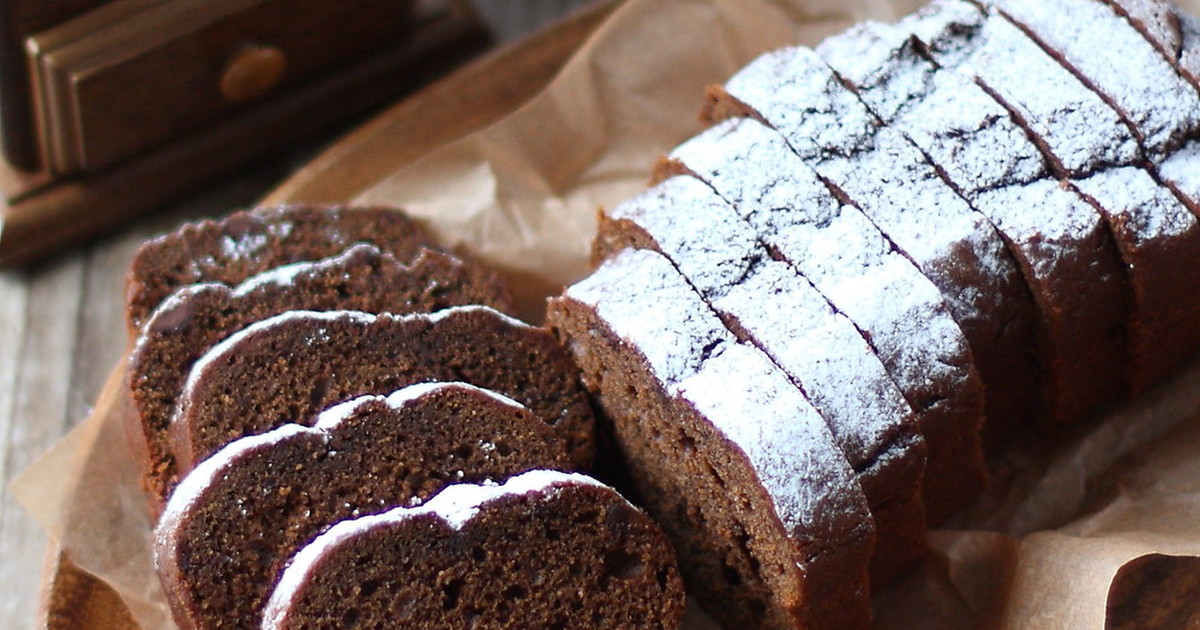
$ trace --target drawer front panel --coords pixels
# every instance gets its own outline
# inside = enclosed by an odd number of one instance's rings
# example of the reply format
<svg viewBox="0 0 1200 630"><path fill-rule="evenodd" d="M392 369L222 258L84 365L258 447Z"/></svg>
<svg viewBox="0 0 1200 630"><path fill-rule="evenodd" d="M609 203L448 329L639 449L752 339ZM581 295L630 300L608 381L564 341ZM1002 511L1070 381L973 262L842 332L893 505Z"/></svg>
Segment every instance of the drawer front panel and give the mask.
<svg viewBox="0 0 1200 630"><path fill-rule="evenodd" d="M405 38L413 27L412 3L407 0L173 0L152 7L62 47L41 53L36 65L41 74L43 130L47 137L43 145L56 172L97 171L164 141L181 138L218 119L243 110L273 96L287 93L287 89Z"/></svg>

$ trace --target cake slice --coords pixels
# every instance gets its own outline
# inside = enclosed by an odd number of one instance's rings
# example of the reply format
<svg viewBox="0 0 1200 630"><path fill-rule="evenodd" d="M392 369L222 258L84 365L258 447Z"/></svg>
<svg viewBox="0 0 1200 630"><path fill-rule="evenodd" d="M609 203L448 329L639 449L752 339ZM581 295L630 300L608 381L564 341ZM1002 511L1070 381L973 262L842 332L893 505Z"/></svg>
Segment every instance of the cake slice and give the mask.
<svg viewBox="0 0 1200 630"><path fill-rule="evenodd" d="M1097 92L1121 114L1148 156L1157 161L1179 147L1185 139L1200 130L1200 93L1178 73L1156 49L1108 4L1094 0L987 0L987 4L997 8L1082 81Z"/></svg>
<svg viewBox="0 0 1200 630"><path fill-rule="evenodd" d="M615 437L649 512L666 529L674 544L688 590L726 627L781 628L867 628L870 624L867 568L874 536L871 517L858 482L821 417L781 371L758 348L737 342L665 258L649 250L625 250L604 263L590 276L550 302L548 320L581 367L585 383L611 421ZM629 291L630 282L637 282L641 290Z"/></svg>
<svg viewBox="0 0 1200 630"><path fill-rule="evenodd" d="M873 582L881 584L918 563L924 555L925 522L921 491L927 451L912 411L871 348L851 322L836 312L812 286L785 263L772 260L748 225L742 222L728 205L707 186L691 177L674 177L602 215L596 242L603 255L631 246L643 246L662 253L739 339L757 346L787 375L824 419L844 456L858 477L875 521L877 542L872 562Z"/></svg>
<svg viewBox="0 0 1200 630"><path fill-rule="evenodd" d="M359 244L336 256L316 262L289 264L252 277L234 287L216 283L189 285L173 293L147 319L129 360L128 379L137 427L133 434L142 437L148 453L144 484L160 509L176 480L167 432L173 410L192 365L216 343L254 322L290 310L355 310L399 314L437 311L454 305L483 304L505 311L512 311L511 297L493 277L449 255L423 248L408 265L372 245Z"/></svg>
<svg viewBox="0 0 1200 630"><path fill-rule="evenodd" d="M983 418L983 391L966 341L937 290L911 262L894 250L874 225L852 206L841 206L816 175L774 131L751 119L730 119L678 146L659 167L659 179L675 174L690 174L707 183L752 230L773 256L787 262L862 332L917 416L928 450L923 496L930 524L937 524L976 495L985 482L979 431Z"/></svg>
<svg viewBox="0 0 1200 630"><path fill-rule="evenodd" d="M340 521L420 503L451 483L500 480L534 469L571 467L562 438L521 404L510 399L463 383L424 383L399 390L388 396L368 396L343 403L321 413L312 428L289 423L266 433L233 441L191 472L173 493L156 530L155 561L176 620L184 627L258 629L262 616L262 609L287 560L324 530Z"/></svg>
<svg viewBox="0 0 1200 630"><path fill-rule="evenodd" d="M946 181L997 228L1018 265L1037 305L1039 353L1042 369L1043 396L1052 422L1071 423L1125 394L1127 364L1124 329L1130 297L1120 258L1101 214L1055 180L1047 179L1050 168L1040 151L1002 105L972 80L952 70L941 70L917 51L915 40L901 29L869 24L827 40L817 51L875 114L893 126L922 151ZM874 74L863 73L861 61L847 54L855 51L867 59L881 59L881 68ZM893 105L898 93L910 96L900 108Z"/></svg>
<svg viewBox="0 0 1200 630"><path fill-rule="evenodd" d="M409 261L429 240L418 226L399 211L380 208L357 208L341 206L286 205L257 208L232 214L218 221L207 220L186 225L175 231L143 244L133 258L127 279L126 316L131 339L138 335L145 320L166 297L182 286L213 281L229 285L238 284L253 275L287 263L318 260L335 254L358 242L370 242L403 261Z"/></svg>
<svg viewBox="0 0 1200 630"><path fill-rule="evenodd" d="M383 514L342 522L306 546L286 569L268 605L262 629L337 628L344 629L398 627L417 629L499 628L526 629L645 628L649 630L676 630L684 612L684 594L670 546L659 527L612 489L582 475L535 470L498 485L453 485L419 508L402 507Z"/></svg>
<svg viewBox="0 0 1200 630"><path fill-rule="evenodd" d="M1061 425L1081 420L1128 394L1131 380L1128 339L1133 292L1116 243L1104 215L1072 189L1051 178L981 192L972 204L990 218L1009 244L1039 307L1041 356L1047 357L1042 394L1051 406L1051 418Z"/></svg>
<svg viewBox="0 0 1200 630"><path fill-rule="evenodd" d="M321 408L364 394L382 394L423 381L462 381L503 394L520 402L563 437L573 462L582 469L590 465L594 450L593 415L570 357L546 330L525 324L484 306L460 306L433 314L377 315L354 311L291 311L255 323L216 345L193 365L170 425L172 450L180 474L236 438L267 431L289 421L310 425Z"/></svg>
<svg viewBox="0 0 1200 630"><path fill-rule="evenodd" d="M1195 325L1196 313L1200 312L1200 223L1167 187L1160 185L1143 169L1129 167L1102 171L1088 178L1072 182L1091 204L1104 213L1127 270L1134 297L1129 329L1134 392L1142 391L1171 373L1200 348L1200 328ZM1199 163L1193 163L1188 170L1194 170Z"/></svg>

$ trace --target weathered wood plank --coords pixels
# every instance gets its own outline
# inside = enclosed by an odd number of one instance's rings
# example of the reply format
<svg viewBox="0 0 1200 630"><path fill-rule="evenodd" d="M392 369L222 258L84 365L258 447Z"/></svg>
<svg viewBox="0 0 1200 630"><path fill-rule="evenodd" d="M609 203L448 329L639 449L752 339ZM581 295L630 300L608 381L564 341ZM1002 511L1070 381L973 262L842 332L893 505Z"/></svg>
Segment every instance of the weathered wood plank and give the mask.
<svg viewBox="0 0 1200 630"><path fill-rule="evenodd" d="M15 336L11 348L20 363L18 372L6 390L10 392L6 416L0 419L0 474L5 484L62 436L68 404L71 359L75 350L83 273L83 256L77 254L54 261L23 277L27 285L19 337ZM4 549L0 553L4 560L0 567L0 627L15 628L28 627L37 609L38 584L33 577L44 556L47 537L6 490L0 502L0 536Z"/></svg>

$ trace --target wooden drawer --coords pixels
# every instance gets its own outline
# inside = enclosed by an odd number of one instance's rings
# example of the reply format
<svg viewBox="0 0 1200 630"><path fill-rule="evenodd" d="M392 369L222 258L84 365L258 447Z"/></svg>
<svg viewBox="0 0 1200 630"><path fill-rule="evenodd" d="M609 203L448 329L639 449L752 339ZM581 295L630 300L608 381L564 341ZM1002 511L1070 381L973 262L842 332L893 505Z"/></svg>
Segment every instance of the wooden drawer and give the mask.
<svg viewBox="0 0 1200 630"><path fill-rule="evenodd" d="M32 37L27 44L33 88L39 143L44 162L57 174L100 170L166 141L183 138L209 124L286 93L291 88L408 36L415 24L413 0L120 0Z"/></svg>

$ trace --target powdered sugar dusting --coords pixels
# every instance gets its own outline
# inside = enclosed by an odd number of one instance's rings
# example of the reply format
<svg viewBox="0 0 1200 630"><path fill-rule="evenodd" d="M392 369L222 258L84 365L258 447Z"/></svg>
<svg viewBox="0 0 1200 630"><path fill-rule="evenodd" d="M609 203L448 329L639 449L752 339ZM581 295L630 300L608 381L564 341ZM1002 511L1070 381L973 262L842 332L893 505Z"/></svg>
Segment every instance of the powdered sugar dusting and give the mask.
<svg viewBox="0 0 1200 630"><path fill-rule="evenodd" d="M834 433L835 440L855 469L887 448L907 416L906 404L880 362L853 324L835 314L821 294L786 264L771 260L748 223L741 221L732 207L707 186L692 178L674 178L664 182L653 206L641 205L637 219L679 271L721 317L736 320L749 340L769 355L802 390L806 391ZM737 277L721 273L720 269L739 269ZM846 386L857 378L859 386ZM769 300L770 307L763 308L763 300Z"/></svg>
<svg viewBox="0 0 1200 630"><path fill-rule="evenodd" d="M1180 23L1182 44L1180 58L1176 67L1195 84L1200 84L1200 18L1180 10L1177 14Z"/></svg>
<svg viewBox="0 0 1200 630"><path fill-rule="evenodd" d="M737 321L750 340L768 354L811 399L828 423L840 447L855 468L888 447L906 416L906 405L877 358L851 323L835 315L822 296L786 264L771 260L750 225L739 218L732 207L706 185L691 177L677 177L667 180L657 188L653 204L638 203L638 213L623 212L623 218L634 219L659 245L661 251L719 315ZM861 379L862 388L844 387L851 378ZM763 299L770 299L772 308L762 308ZM736 275L722 271L736 268Z"/></svg>
<svg viewBox="0 0 1200 630"><path fill-rule="evenodd" d="M592 275L567 289L566 296L593 307L600 317L611 326L614 332L642 352L656 378L667 384L672 384L695 372L706 354L719 344L733 342L733 337L668 260L659 253L647 250L624 250L606 261ZM628 283L633 278L637 279L638 291L630 291Z"/></svg>
<svg viewBox="0 0 1200 630"><path fill-rule="evenodd" d="M1129 164L1138 157L1139 149L1135 140L1116 112L1009 21L994 15L984 24L980 38L966 44L971 50L934 57L939 64L962 63L959 71L976 78L1026 122L1035 134L1044 140L1052 153L1069 173L1087 173L1108 165Z"/></svg>
<svg viewBox="0 0 1200 630"><path fill-rule="evenodd" d="M680 267L680 271L706 296L710 288L736 284L746 275L751 267L766 252L757 252L754 236L744 229L739 229L740 222L723 201L701 182L689 177L673 177L612 210L609 216L615 220L627 220L639 226L654 238L660 249ZM686 257L676 256L683 251L695 253Z"/></svg>
<svg viewBox="0 0 1200 630"><path fill-rule="evenodd" d="M1081 191L1097 200L1104 210L1118 220L1123 229L1118 231L1118 238L1135 249L1152 245L1157 241L1170 240L1197 229L1197 219L1164 187L1157 184L1146 171L1135 167L1126 167L1105 170L1088 178L1074 182Z"/></svg>
<svg viewBox="0 0 1200 630"><path fill-rule="evenodd" d="M987 17L974 3L963 0L932 0L916 12L899 20L897 27L913 34L931 53L943 67L953 67L958 65L968 56L974 52L978 36Z"/></svg>
<svg viewBox="0 0 1200 630"><path fill-rule="evenodd" d="M906 394L940 386L950 388L937 396L950 399L967 376L966 341L946 310L940 292L906 259L893 250L874 225L852 206L841 207L808 166L794 153L776 132L752 120L727 121L679 147L671 156L682 161L730 202L766 244L774 248L821 291L831 303L871 337L872 343L891 375Z"/></svg>
<svg viewBox="0 0 1200 630"><path fill-rule="evenodd" d="M537 327L494 309L490 306L470 304L453 306L431 313L426 314L422 313L404 316L408 318L418 317L427 319L431 323L436 323L477 312L484 312L512 327L522 329L536 329Z"/></svg>
<svg viewBox="0 0 1200 630"><path fill-rule="evenodd" d="M380 258L392 258L382 253L375 245L361 243L352 246L338 255L317 261L307 261L283 265L250 277L233 288L233 296L240 298L269 285L284 287L293 285L297 278L304 276L314 276L344 265L351 261L361 257Z"/></svg>
<svg viewBox="0 0 1200 630"><path fill-rule="evenodd" d="M731 95L754 109L782 133L797 152L806 156L831 154L840 155L859 149L874 133L876 124L872 116L853 94L844 89L829 68L813 50L801 47L792 47L764 54L725 83L725 90Z"/></svg>
<svg viewBox="0 0 1200 630"><path fill-rule="evenodd" d="M1172 62L1178 60L1182 45L1179 21L1177 15L1177 7L1168 0L1105 0L1125 16Z"/></svg>
<svg viewBox="0 0 1200 630"><path fill-rule="evenodd" d="M1028 29L1101 92L1111 99L1143 136L1144 145L1151 155L1163 155L1177 146L1184 136L1192 134L1200 125L1200 94L1171 67L1158 51L1107 4L1093 0L995 0L995 4L1016 22Z"/></svg>
<svg viewBox="0 0 1200 630"><path fill-rule="evenodd" d="M895 121L896 126L946 172L947 176L968 197L997 186L1030 182L1047 174L1048 166L1040 151L1000 104L975 83L960 74L940 71L934 78L934 90Z"/></svg>
<svg viewBox="0 0 1200 630"><path fill-rule="evenodd" d="M516 410L527 410L524 405L508 397L493 391L463 382L424 382L404 387L386 396L378 395L365 395L332 406L321 412L312 427L326 431L334 429L351 417L360 409L373 402L382 402L395 411L401 411L410 406L420 404L425 397L440 392L472 392L487 397L497 404Z"/></svg>
<svg viewBox="0 0 1200 630"><path fill-rule="evenodd" d="M810 401L826 420L835 440L853 468L857 470L891 447L912 412L876 355L850 321L834 311L817 291L785 263L771 261L762 265L741 284L731 287L726 294L712 301L715 309L733 318L754 337L754 342L806 392Z"/></svg>
<svg viewBox="0 0 1200 630"><path fill-rule="evenodd" d="M220 250L223 259L236 261L241 260L249 260L259 257L263 251L270 246L271 241L267 234L251 232L237 237L226 234L222 235L219 240Z"/></svg>
<svg viewBox="0 0 1200 630"><path fill-rule="evenodd" d="M854 86L859 97L879 119L886 123L894 119L902 110L928 93L936 67L920 54L910 33L890 25L870 21L856 24L845 32L826 39L815 50L842 78Z"/></svg>
<svg viewBox="0 0 1200 630"><path fill-rule="evenodd" d="M1183 194L1194 200L1200 201L1200 141L1194 140L1184 146L1160 165L1159 170L1161 177L1175 185Z"/></svg>
<svg viewBox="0 0 1200 630"><path fill-rule="evenodd" d="M829 160L818 166L819 172L846 192L870 219L903 251L909 256L945 295L960 325L990 321L1011 294L1013 284L1020 282L1019 274L999 235L983 215L976 212L941 179L920 153L893 129L883 129L877 136L876 150L850 159ZM978 274L979 282L967 284L961 281L963 264Z"/></svg>
<svg viewBox="0 0 1200 630"><path fill-rule="evenodd" d="M767 358L754 348L732 343L708 360L700 371L672 388L673 393L689 403L740 448L750 462L771 499L782 523L794 536L829 543L846 537L839 523L848 516L856 516L859 523L870 518L861 489L820 416Z"/></svg>
<svg viewBox="0 0 1200 630"><path fill-rule="evenodd" d="M976 207L990 218L1017 248L1024 251L1034 273L1041 283L1050 282L1061 274L1059 267L1063 264L1085 264L1093 256L1083 249L1095 233L1103 230L1103 220L1097 211L1073 192L1063 187L1055 180L1041 180L1031 183L1006 187L983 193L975 201Z"/></svg>

